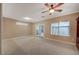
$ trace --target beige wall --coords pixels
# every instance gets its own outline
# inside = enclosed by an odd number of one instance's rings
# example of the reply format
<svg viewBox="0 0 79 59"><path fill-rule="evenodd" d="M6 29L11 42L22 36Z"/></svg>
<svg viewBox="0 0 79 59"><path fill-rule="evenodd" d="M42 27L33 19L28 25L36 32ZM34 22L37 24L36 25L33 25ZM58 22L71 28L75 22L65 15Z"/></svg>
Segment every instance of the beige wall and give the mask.
<svg viewBox="0 0 79 59"><path fill-rule="evenodd" d="M14 19L7 18L3 17L2 22L2 33L3 39L7 38L11 38L15 37L20 36L32 35L32 23L26 23L29 25L25 26L21 25L16 25L16 22L19 22L14 20Z"/></svg>
<svg viewBox="0 0 79 59"><path fill-rule="evenodd" d="M47 38L49 38L53 40L53 39L65 41L71 42L75 42L76 38L76 28L77 22L76 24L76 19L79 15L79 11L78 13L75 13L71 14L58 17L52 18L53 19L48 19L44 21L33 24L34 23L29 23L29 25L27 26L17 26L15 23L17 22L13 20L8 18L3 18L3 27L2 25L3 29L3 32L2 30L3 36L3 38L8 38L20 36L28 35L32 35L33 34L34 36L35 32L35 25L39 23L43 23L44 25L44 29L45 29L44 33L44 37ZM63 36L59 36L51 35L50 32L50 24L54 22L60 22L61 21L70 21L70 36L68 37Z"/></svg>
<svg viewBox="0 0 79 59"><path fill-rule="evenodd" d="M0 2L0 55L1 53L1 10L2 12L1 8L2 10L1 6L2 7Z"/></svg>
<svg viewBox="0 0 79 59"><path fill-rule="evenodd" d="M76 37L76 28L77 22L76 24L76 19L79 15L79 13L75 13L71 14L58 17L52 18L53 19L48 19L44 21L38 23L43 23L45 27L45 31L44 34L45 38L49 38L53 40L53 39L60 40L64 41L73 42L75 43ZM54 22L60 22L61 21L70 21L70 36L68 37L63 36L59 36L51 35L50 32L50 24ZM37 22L36 24L38 24Z"/></svg>

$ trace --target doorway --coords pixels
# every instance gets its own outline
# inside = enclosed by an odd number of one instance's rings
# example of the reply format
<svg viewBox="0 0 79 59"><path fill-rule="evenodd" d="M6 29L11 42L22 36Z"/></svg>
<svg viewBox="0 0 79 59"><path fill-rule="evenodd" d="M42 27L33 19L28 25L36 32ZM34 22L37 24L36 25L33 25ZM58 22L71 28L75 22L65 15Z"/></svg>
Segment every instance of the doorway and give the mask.
<svg viewBox="0 0 79 59"><path fill-rule="evenodd" d="M79 50L79 16L77 19L77 33L76 44L76 45Z"/></svg>
<svg viewBox="0 0 79 59"><path fill-rule="evenodd" d="M44 37L44 24L36 24L36 29L35 30L36 34L35 32L36 36L43 37Z"/></svg>

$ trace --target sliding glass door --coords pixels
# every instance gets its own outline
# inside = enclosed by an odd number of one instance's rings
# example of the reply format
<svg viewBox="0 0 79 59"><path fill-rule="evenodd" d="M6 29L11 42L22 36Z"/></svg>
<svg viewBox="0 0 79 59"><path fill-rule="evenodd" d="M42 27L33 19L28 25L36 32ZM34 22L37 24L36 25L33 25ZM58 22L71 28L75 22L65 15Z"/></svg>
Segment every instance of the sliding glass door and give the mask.
<svg viewBox="0 0 79 59"><path fill-rule="evenodd" d="M43 37L44 35L44 25L42 24L36 24L36 28L35 33L36 31L36 36L38 36Z"/></svg>

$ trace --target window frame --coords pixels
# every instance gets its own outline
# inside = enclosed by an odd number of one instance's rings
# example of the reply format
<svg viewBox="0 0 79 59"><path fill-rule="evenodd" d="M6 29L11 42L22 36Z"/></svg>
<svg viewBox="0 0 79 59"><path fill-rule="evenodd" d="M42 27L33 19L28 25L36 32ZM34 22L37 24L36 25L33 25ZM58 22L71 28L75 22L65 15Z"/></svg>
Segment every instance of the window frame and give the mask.
<svg viewBox="0 0 79 59"><path fill-rule="evenodd" d="M69 37L70 35L70 21L62 21L58 22L54 22L50 24L50 28L51 26L50 30L50 34L56 36L64 36ZM60 27L59 25L60 23L61 22L69 22L69 26L67 26L69 30L68 31L68 35L60 35L60 29L59 31ZM56 34L53 34L52 28L52 24L55 24L53 23L58 23L58 34L54 35ZM65 27L65 26L64 25L64 27Z"/></svg>

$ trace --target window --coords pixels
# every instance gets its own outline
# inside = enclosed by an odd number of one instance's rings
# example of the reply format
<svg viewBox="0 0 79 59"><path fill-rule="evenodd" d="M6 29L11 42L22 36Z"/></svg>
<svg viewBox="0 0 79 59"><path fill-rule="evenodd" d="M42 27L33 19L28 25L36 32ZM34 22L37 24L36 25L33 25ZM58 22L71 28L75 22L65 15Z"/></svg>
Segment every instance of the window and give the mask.
<svg viewBox="0 0 79 59"><path fill-rule="evenodd" d="M51 25L51 34L58 35L58 23L54 23L52 24Z"/></svg>
<svg viewBox="0 0 79 59"><path fill-rule="evenodd" d="M69 36L69 22L60 22L59 25L59 35L64 36Z"/></svg>
<svg viewBox="0 0 79 59"><path fill-rule="evenodd" d="M65 36L69 36L69 31L70 23L67 21L65 22L53 23L51 25L51 34L56 35Z"/></svg>

